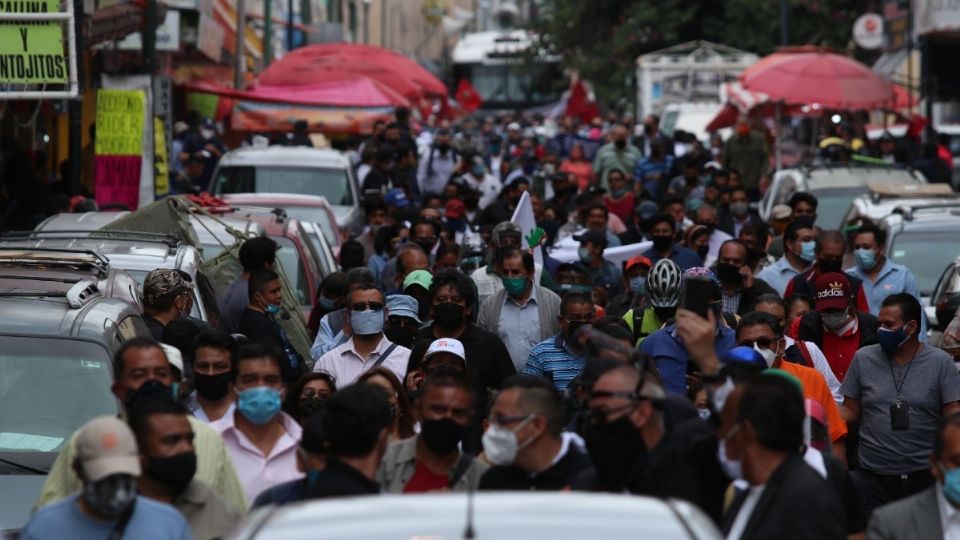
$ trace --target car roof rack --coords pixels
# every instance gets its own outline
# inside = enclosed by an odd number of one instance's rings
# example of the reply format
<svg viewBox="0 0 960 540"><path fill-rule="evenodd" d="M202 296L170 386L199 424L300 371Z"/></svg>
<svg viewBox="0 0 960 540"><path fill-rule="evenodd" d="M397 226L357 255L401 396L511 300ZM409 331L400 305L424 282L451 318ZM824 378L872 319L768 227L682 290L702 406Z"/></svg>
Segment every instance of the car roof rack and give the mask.
<svg viewBox="0 0 960 540"><path fill-rule="evenodd" d="M938 203L915 205L905 205L897 206L892 213L901 214L905 220L913 220L915 215L920 212L941 210L941 213L954 213L948 210L960 210L960 198L956 202L951 202Z"/></svg>
<svg viewBox="0 0 960 540"><path fill-rule="evenodd" d="M890 184L878 182L868 182L867 185L871 198L874 202L878 202L883 199L910 198L942 198L946 199L957 198L959 195L947 184L942 183L928 184Z"/></svg>
<svg viewBox="0 0 960 540"><path fill-rule="evenodd" d="M122 230L96 230L92 231L76 230L45 230L41 231L14 231L0 234L0 241L9 241L39 239L60 238L74 240L96 239L105 240L134 241L156 243L161 243L173 250L182 244L182 240L173 234Z"/></svg>
<svg viewBox="0 0 960 540"><path fill-rule="evenodd" d="M95 282L88 279L79 279L70 288L65 291L0 291L0 297L21 297L25 298L48 297L55 297L64 298L72 309L79 309L94 299L104 296Z"/></svg>
<svg viewBox="0 0 960 540"><path fill-rule="evenodd" d="M71 269L81 271L95 271L99 278L106 277L110 267L108 259L98 252L90 249L70 248L25 247L5 246L0 245L0 266L36 266L55 269ZM54 254L67 255L58 257Z"/></svg>

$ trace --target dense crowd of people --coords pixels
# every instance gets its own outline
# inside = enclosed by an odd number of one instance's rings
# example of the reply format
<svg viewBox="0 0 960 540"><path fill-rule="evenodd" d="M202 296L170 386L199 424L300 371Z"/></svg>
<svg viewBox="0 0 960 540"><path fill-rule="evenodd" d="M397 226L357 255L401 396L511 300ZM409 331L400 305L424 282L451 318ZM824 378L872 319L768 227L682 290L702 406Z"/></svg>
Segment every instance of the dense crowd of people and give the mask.
<svg viewBox="0 0 960 540"><path fill-rule="evenodd" d="M154 270L143 283L144 318L154 338L129 339L115 356L113 392L123 407L122 418L96 418L79 430L60 453L22 537L219 538L253 507L351 495L487 490L579 490L678 498L697 505L730 538L929 538L956 535L960 488L960 377L953 362L959 333L948 331L939 348L927 343L927 323L911 270L885 257L885 231L869 223L853 231L822 230L816 223L818 200L799 192L762 220L754 204L769 185L770 157L768 136L744 117L727 141L659 133L657 117L596 119L584 125L566 116L548 138L541 118L507 115L418 130L403 109L392 122L376 124L372 136L351 146L368 226L340 248L341 270L323 277L308 324L314 342L307 356L296 351L278 320L284 295L272 239L250 238L240 248L241 277L220 297L221 329L190 320L192 280L177 270ZM206 131L182 144L184 183L204 189L209 161L223 146ZM875 149L861 142L856 151L882 160L904 151L883 141ZM525 229L514 216L529 201L536 225ZM832 145L853 148L849 134L840 131ZM294 133L288 144L309 144L309 139ZM629 251L623 262L609 253Z"/></svg>

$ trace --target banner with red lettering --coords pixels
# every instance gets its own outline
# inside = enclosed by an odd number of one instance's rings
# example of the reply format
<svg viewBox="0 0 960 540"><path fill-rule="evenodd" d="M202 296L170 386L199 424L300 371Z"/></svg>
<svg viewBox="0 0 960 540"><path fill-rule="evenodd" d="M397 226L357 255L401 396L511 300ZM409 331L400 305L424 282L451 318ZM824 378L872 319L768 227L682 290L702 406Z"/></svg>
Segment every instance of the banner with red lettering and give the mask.
<svg viewBox="0 0 960 540"><path fill-rule="evenodd" d="M99 207L110 205L122 205L131 210L138 208L143 154L142 146L146 105L146 93L142 90L99 89L97 95L95 158L95 199Z"/></svg>

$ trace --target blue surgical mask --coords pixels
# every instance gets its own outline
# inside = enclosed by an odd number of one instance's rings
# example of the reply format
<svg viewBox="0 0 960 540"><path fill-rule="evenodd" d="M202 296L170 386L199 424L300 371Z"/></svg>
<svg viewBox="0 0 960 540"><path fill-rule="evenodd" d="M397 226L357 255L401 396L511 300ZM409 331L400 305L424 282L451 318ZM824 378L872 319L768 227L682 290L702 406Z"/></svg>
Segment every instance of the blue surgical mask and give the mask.
<svg viewBox="0 0 960 540"><path fill-rule="evenodd" d="M357 335L374 335L382 332L384 324L384 310L379 310L351 311L351 316L350 320L353 333Z"/></svg>
<svg viewBox="0 0 960 540"><path fill-rule="evenodd" d="M557 286L558 290L564 293L569 292L585 293L588 294L592 293L592 287L588 285L578 284L574 284L564 283Z"/></svg>
<svg viewBox="0 0 960 540"><path fill-rule="evenodd" d="M265 386L254 387L238 392L237 407L241 414L252 423L258 425L262 425L274 418L281 408L281 396L279 390Z"/></svg>
<svg viewBox="0 0 960 540"><path fill-rule="evenodd" d="M882 349L886 354L891 355L895 353L909 338L903 327L893 330L884 329L882 327L877 329L877 339Z"/></svg>
<svg viewBox="0 0 960 540"><path fill-rule="evenodd" d="M854 250L854 255L857 266L864 271L871 269L876 265L876 253L871 249L864 249L862 248Z"/></svg>
<svg viewBox="0 0 960 540"><path fill-rule="evenodd" d="M611 190L610 193L613 198L617 198L617 199L625 195L626 191L625 187L617 190Z"/></svg>
<svg viewBox="0 0 960 540"><path fill-rule="evenodd" d="M645 288L646 278L643 276L638 276L629 280L630 289L636 294L645 294Z"/></svg>
<svg viewBox="0 0 960 540"><path fill-rule="evenodd" d="M815 253L816 241L809 241L807 242L801 242L801 252L799 257L805 261L810 262L814 261L816 257Z"/></svg>
<svg viewBox="0 0 960 540"><path fill-rule="evenodd" d="M939 465L943 474L943 488L945 497L952 503L955 505L960 505L960 468L947 469L947 468L942 462L938 462Z"/></svg>
<svg viewBox="0 0 960 540"><path fill-rule="evenodd" d="M319 304L322 309L326 311L333 311L336 309L335 302L323 296L319 297Z"/></svg>
<svg viewBox="0 0 960 540"><path fill-rule="evenodd" d="M272 315L276 314L280 312L280 306L273 304L268 304L264 306L264 311L268 314Z"/></svg>
<svg viewBox="0 0 960 540"><path fill-rule="evenodd" d="M578 247L578 255L580 260L585 263L592 261L592 256L590 252L587 248L583 247Z"/></svg>

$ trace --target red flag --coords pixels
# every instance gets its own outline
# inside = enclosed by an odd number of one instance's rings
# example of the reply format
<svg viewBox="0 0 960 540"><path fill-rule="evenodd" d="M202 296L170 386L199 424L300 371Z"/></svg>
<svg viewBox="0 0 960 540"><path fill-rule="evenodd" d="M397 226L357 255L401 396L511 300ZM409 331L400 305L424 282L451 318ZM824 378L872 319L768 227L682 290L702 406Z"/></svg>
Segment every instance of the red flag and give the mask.
<svg viewBox="0 0 960 540"><path fill-rule="evenodd" d="M455 98L462 106L465 109L471 113L480 107L483 101L470 82L465 79L461 79L459 83L455 94Z"/></svg>
<svg viewBox="0 0 960 540"><path fill-rule="evenodd" d="M582 123L587 123L591 122L593 118L599 115L599 111L595 102L590 99L582 80L577 79L571 87L566 109L564 115L579 117Z"/></svg>

